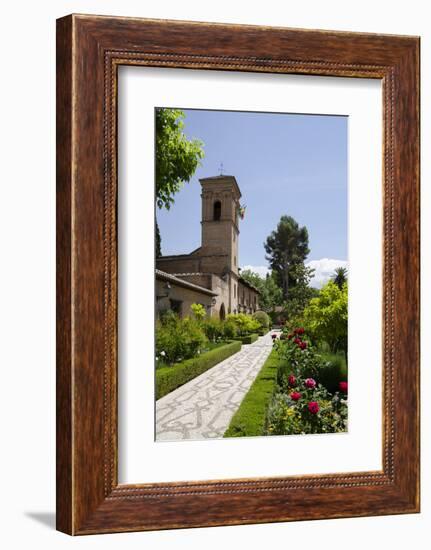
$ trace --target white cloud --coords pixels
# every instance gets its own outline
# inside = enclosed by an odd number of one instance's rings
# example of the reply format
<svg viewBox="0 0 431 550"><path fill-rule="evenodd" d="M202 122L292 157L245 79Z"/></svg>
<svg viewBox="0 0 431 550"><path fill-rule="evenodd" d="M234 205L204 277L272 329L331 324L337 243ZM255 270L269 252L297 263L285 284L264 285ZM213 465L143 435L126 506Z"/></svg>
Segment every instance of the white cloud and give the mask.
<svg viewBox="0 0 431 550"><path fill-rule="evenodd" d="M317 288L321 288L325 284L327 283L329 279L333 277L335 269L339 267L348 267L348 262L345 260L339 260L335 259L323 258L323 259L306 262L306 266L315 269L314 275L310 282L310 285Z"/></svg>
<svg viewBox="0 0 431 550"><path fill-rule="evenodd" d="M267 266L260 266L246 265L241 267L242 271L246 270L250 270L258 274L262 277L266 277L267 273L271 272Z"/></svg>

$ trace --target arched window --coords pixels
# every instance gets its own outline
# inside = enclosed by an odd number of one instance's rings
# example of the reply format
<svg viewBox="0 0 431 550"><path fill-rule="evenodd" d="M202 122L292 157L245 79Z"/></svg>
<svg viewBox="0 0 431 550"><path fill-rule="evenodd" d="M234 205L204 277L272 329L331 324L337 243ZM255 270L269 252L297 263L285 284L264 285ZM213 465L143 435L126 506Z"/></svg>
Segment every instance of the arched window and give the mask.
<svg viewBox="0 0 431 550"><path fill-rule="evenodd" d="M221 217L221 203L218 199L217 201L215 201L213 209L213 217L214 221L219 221Z"/></svg>

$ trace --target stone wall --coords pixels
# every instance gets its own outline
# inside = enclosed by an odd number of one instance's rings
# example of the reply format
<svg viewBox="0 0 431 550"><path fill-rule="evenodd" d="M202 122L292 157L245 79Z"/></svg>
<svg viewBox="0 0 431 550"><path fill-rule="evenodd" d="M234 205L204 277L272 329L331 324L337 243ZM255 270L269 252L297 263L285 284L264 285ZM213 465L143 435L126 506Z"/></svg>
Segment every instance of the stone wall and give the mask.
<svg viewBox="0 0 431 550"><path fill-rule="evenodd" d="M156 279L156 316L159 317L160 313L168 309L175 311L182 317L190 315L191 311L191 305L194 303L200 303L206 308L208 316L212 314L212 302L213 296L202 293L196 290L182 287L171 282L169 282L170 287L168 296L164 296L167 294L166 285L166 281L162 280Z"/></svg>
<svg viewBox="0 0 431 550"><path fill-rule="evenodd" d="M239 312L252 314L259 309L258 297L259 297L258 293L254 290L248 286L244 284L240 280L238 284L239 295L238 298L238 306Z"/></svg>

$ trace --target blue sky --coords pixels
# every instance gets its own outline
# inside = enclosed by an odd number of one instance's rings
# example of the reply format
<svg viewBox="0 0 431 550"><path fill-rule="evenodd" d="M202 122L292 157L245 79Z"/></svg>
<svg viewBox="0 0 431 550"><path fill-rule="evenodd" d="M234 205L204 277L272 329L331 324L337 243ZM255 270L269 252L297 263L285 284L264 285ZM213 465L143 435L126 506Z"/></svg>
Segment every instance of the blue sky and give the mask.
<svg viewBox="0 0 431 550"><path fill-rule="evenodd" d="M347 265L347 117L336 116L192 110L185 110L185 134L190 138L198 138L204 142L205 157L192 179L175 197L175 203L169 211L157 210L157 216L162 239L162 254L188 253L200 245L200 226L201 206L199 178L220 175L220 164L223 163L223 173L235 176L242 193L241 203L247 206L245 219L240 222L239 265L243 268L251 267L263 274L267 267L263 243L283 215L293 216L299 224L308 227L310 253L307 260L316 270L315 286L321 286L337 265Z"/></svg>

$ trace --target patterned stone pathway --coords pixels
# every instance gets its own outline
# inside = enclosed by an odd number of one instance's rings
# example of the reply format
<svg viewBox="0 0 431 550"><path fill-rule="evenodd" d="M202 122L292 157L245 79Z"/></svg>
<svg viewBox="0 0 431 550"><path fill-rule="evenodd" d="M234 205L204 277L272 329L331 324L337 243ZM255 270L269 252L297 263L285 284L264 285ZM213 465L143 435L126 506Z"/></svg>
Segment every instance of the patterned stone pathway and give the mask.
<svg viewBox="0 0 431 550"><path fill-rule="evenodd" d="M271 351L272 347L271 332L249 345L243 345L241 351L223 361L189 382L158 400L156 404L156 440L194 440L210 438L221 438L229 425L231 419Z"/></svg>

